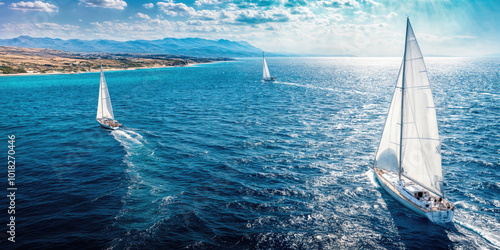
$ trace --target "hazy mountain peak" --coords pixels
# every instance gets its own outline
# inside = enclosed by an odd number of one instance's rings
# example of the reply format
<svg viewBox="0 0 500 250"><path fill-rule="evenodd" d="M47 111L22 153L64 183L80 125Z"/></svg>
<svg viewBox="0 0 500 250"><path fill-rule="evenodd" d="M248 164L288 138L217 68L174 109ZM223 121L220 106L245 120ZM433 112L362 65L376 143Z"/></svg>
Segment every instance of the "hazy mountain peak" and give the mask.
<svg viewBox="0 0 500 250"><path fill-rule="evenodd" d="M31 48L39 48L56 49L65 51L80 52L99 52L122 53L139 53L180 55L196 57L247 57L260 56L261 50L244 41L232 41L224 39L215 40L211 40L199 38L167 38L156 40L136 40L123 42L119 41L98 39L99 40L84 40L76 39L64 40L56 38L38 38L27 36L21 36L11 39L0 39L0 46L11 46Z"/></svg>

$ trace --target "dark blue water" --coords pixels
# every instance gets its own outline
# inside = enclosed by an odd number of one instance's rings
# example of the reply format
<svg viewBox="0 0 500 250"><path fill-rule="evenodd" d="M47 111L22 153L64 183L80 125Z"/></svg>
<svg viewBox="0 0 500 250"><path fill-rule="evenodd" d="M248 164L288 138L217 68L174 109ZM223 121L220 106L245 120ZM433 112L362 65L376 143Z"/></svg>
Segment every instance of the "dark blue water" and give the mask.
<svg viewBox="0 0 500 250"><path fill-rule="evenodd" d="M116 117L125 127L116 131L100 129L96 120L99 74L0 77L2 111L0 129L4 152L0 152L2 161L7 162L7 134L16 135L17 192L16 207L16 243L7 242L6 226L0 227L1 248L142 248L146 249L165 248L277 248L281 249L352 248L500 248L500 125L500 59L448 58L426 58L436 104L440 133L443 140L443 166L446 196L458 207L453 223L442 227L417 216L392 199L375 181L371 166L399 70L401 58L268 58L271 74L279 77L276 83L261 83L261 59L250 59L178 68L107 72L106 76ZM0 172L3 188L0 203L0 216L3 225L8 222L6 190L7 168Z"/></svg>

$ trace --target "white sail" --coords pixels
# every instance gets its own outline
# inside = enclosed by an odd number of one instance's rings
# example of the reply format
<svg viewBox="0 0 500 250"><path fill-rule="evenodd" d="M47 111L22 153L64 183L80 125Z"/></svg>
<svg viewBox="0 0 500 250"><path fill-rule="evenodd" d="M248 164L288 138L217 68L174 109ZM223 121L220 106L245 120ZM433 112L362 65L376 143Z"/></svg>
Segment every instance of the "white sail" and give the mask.
<svg viewBox="0 0 500 250"><path fill-rule="evenodd" d="M376 157L376 167L382 169L398 173L399 169L400 153L400 137L401 109L402 93L401 89L402 83L402 78L403 64L401 67L398 79L389 110L383 132L377 152Z"/></svg>
<svg viewBox="0 0 500 250"><path fill-rule="evenodd" d="M264 55L263 53L263 78L266 79L270 78L271 77L269 71Z"/></svg>
<svg viewBox="0 0 500 250"><path fill-rule="evenodd" d="M103 118L107 118L114 119L114 117L111 102L110 97L107 86L103 71L101 66L100 86L99 95L97 114L96 119Z"/></svg>
<svg viewBox="0 0 500 250"><path fill-rule="evenodd" d="M442 186L442 176L440 144L435 107L424 61L414 33L408 19L407 26L405 54L399 77L376 158L376 164L378 168L398 172L401 163L401 174L443 197ZM403 122L401 129L401 114Z"/></svg>

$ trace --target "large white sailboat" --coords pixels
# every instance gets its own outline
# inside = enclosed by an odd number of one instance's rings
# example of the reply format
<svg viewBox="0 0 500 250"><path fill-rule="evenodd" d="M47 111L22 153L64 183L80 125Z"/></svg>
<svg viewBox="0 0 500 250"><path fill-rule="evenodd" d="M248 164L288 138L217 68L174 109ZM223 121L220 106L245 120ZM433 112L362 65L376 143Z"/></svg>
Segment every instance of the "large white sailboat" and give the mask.
<svg viewBox="0 0 500 250"><path fill-rule="evenodd" d="M429 219L435 223L444 223L451 222L456 207L444 199L440 144L435 107L424 60L409 20L407 20L405 48L403 60L379 146L377 150L374 166L375 173L382 187L395 199L411 210Z"/></svg>
<svg viewBox="0 0 500 250"><path fill-rule="evenodd" d="M276 80L276 77L271 77L267 64L264 54L264 51L263 53L263 80L266 81L272 81Z"/></svg>
<svg viewBox="0 0 500 250"><path fill-rule="evenodd" d="M107 85L101 65L100 79L100 83L99 96L97 114L96 119L102 127L109 129L118 129L121 124L117 122L114 118L113 111Z"/></svg>

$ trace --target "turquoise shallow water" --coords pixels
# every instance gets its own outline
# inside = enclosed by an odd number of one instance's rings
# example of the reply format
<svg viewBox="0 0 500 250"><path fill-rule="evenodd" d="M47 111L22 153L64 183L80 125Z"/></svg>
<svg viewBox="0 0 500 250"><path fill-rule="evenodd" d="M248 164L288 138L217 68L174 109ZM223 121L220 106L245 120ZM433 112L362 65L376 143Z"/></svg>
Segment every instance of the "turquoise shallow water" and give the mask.
<svg viewBox="0 0 500 250"><path fill-rule="evenodd" d="M439 226L418 217L391 198L375 181L371 165L381 133L400 65L400 58L267 58L271 73L279 78L274 84L261 82L261 59L244 59L189 67L105 72L116 118L125 126L117 132L101 129L95 119L99 80L99 74L0 77L2 111L0 127L6 147L8 134L16 135L17 193L17 235L15 245L5 241L6 233L2 234L2 248L53 247L82 248L279 248L284 249L323 248L500 248L500 142L499 131L500 109L500 59L454 58L426 58L437 110L442 146L445 193L458 209L453 224ZM6 162L7 148L1 156Z"/></svg>

